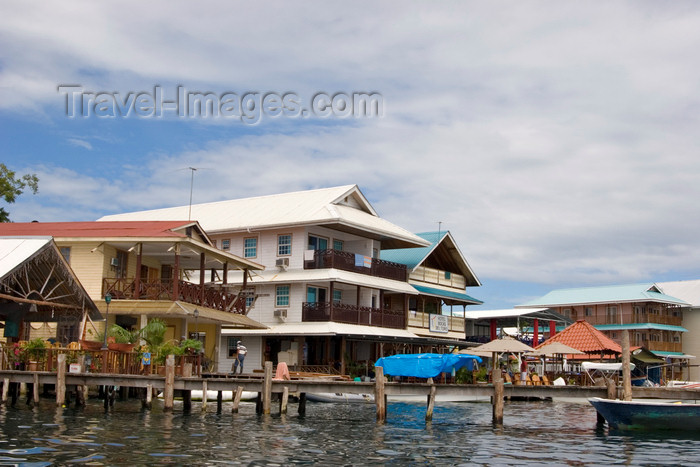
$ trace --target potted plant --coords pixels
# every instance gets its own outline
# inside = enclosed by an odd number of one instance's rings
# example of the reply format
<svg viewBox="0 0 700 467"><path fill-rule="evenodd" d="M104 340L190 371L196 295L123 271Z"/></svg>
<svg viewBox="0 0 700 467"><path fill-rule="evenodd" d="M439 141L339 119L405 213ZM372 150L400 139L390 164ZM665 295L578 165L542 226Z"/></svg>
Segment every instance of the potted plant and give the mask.
<svg viewBox="0 0 700 467"><path fill-rule="evenodd" d="M195 355L201 352L202 348L202 341L195 339L185 339L180 343L180 347L183 351L183 355Z"/></svg>
<svg viewBox="0 0 700 467"><path fill-rule="evenodd" d="M44 362L46 359L46 344L44 340L40 338L36 338L26 342L22 346L26 357L28 360L28 369L31 371L37 371L40 363Z"/></svg>
<svg viewBox="0 0 700 467"><path fill-rule="evenodd" d="M140 339L140 330L132 331L128 330L117 324L113 324L108 331L108 347L110 350L114 350L122 352L131 352Z"/></svg>

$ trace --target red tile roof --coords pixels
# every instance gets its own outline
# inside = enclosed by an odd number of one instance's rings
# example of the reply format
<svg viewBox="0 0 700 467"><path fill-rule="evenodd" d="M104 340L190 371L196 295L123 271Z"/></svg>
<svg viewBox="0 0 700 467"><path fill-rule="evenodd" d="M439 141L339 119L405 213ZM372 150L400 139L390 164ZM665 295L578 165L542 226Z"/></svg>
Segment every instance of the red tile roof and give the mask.
<svg viewBox="0 0 700 467"><path fill-rule="evenodd" d="M23 223L0 223L0 236L42 236L65 237L185 237L184 233L177 233L172 230L196 223L192 221L112 221L110 222L51 222L45 223L41 222Z"/></svg>
<svg viewBox="0 0 700 467"><path fill-rule="evenodd" d="M579 320L541 344L536 348L555 342L560 342L574 348L586 353L621 353L623 349L615 342L606 336L600 331L594 328L591 324L584 320Z"/></svg>

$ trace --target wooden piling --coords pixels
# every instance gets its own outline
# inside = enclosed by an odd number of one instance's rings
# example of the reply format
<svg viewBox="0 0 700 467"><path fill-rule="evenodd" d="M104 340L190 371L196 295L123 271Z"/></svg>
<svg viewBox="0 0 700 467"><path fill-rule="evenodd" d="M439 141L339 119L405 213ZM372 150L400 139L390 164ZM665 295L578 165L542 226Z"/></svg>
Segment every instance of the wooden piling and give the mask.
<svg viewBox="0 0 700 467"><path fill-rule="evenodd" d="M191 390L182 390L183 410L185 413L189 413L191 411L192 403L192 399Z"/></svg>
<svg viewBox="0 0 700 467"><path fill-rule="evenodd" d="M4 378L3 380L2 395L2 403L4 404L7 402L8 398L9 389L10 383L10 379L8 378Z"/></svg>
<svg viewBox="0 0 700 467"><path fill-rule="evenodd" d="M289 393L289 387L285 386L281 395L280 402L280 414L286 414L287 412L287 405Z"/></svg>
<svg viewBox="0 0 700 467"><path fill-rule="evenodd" d="M88 389L87 385L76 385L76 406L85 406L88 395ZM85 373L85 355L80 355L78 358L78 363L80 367L80 373Z"/></svg>
<svg viewBox="0 0 700 467"><path fill-rule="evenodd" d="M306 393L300 393L299 398L298 414L301 416L305 416L306 406Z"/></svg>
<svg viewBox="0 0 700 467"><path fill-rule="evenodd" d="M57 372L56 395L56 405L60 407L64 404L65 400L66 386L65 382L66 374L66 354L61 353L57 357Z"/></svg>
<svg viewBox="0 0 700 467"><path fill-rule="evenodd" d="M272 367L273 365L271 361L266 361L264 365L264 374L262 394L262 413L269 414L271 410L271 399L272 377Z"/></svg>
<svg viewBox="0 0 700 467"><path fill-rule="evenodd" d="M607 395L607 399L609 399L613 400L617 399L617 387L613 379L606 379Z"/></svg>
<svg viewBox="0 0 700 467"><path fill-rule="evenodd" d="M622 398L623 401L631 401L632 399L631 377L630 360L630 355L629 330L622 330L622 369L623 375Z"/></svg>
<svg viewBox="0 0 700 467"><path fill-rule="evenodd" d="M386 410L385 387L385 382L383 372L383 367L377 366L379 367L375 367L375 394L376 414L376 418L377 422L382 423L386 420Z"/></svg>
<svg viewBox="0 0 700 467"><path fill-rule="evenodd" d="M34 404L38 404L39 402L39 376L37 372L33 376L33 381L34 379L33 386L33 400Z"/></svg>
<svg viewBox="0 0 700 467"><path fill-rule="evenodd" d="M146 393L145 392L145 397L142 403L142 408L149 409L153 408L152 407L153 386L150 384L148 384L145 389Z"/></svg>
<svg viewBox="0 0 700 467"><path fill-rule="evenodd" d="M201 410L202 412L206 412L207 408L207 404L208 384L206 380L202 380L202 395Z"/></svg>
<svg viewBox="0 0 700 467"><path fill-rule="evenodd" d="M168 355L166 359L165 374L165 385L163 394L164 396L164 411L168 412L173 410L174 404L174 386L175 368L175 364L174 355Z"/></svg>
<svg viewBox="0 0 700 467"><path fill-rule="evenodd" d="M217 394L217 413L222 413L223 398L223 394L222 391L218 391Z"/></svg>
<svg viewBox="0 0 700 467"><path fill-rule="evenodd" d="M493 372L493 383L494 387L493 406L493 412L492 423L498 425L503 425L504 393L504 383L499 369L497 372Z"/></svg>
<svg viewBox="0 0 700 467"><path fill-rule="evenodd" d="M427 408L425 417L426 421L431 421L433 416L434 406L436 393L436 389L435 385L431 385L430 392L427 397Z"/></svg>
<svg viewBox="0 0 700 467"><path fill-rule="evenodd" d="M243 387L239 386L238 386L234 394L233 400L232 413L238 413L241 399L243 391Z"/></svg>

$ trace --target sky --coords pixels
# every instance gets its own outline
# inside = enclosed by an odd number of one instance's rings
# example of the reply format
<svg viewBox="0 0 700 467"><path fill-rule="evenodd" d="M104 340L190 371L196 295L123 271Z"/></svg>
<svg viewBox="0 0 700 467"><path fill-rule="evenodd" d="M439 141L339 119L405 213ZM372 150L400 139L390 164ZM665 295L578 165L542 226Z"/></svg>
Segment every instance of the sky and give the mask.
<svg viewBox="0 0 700 467"><path fill-rule="evenodd" d="M110 214L188 204L207 202L356 183L382 217L414 232L450 230L483 285L467 292L485 302L482 308L509 308L559 288L700 278L700 182L698 115L700 108L700 6L697 2L617 1L592 4L571 1L353 2L77 2L4 1L0 22L0 161L19 174L34 173L40 178L38 195L24 194L7 208L13 221L86 221ZM183 103L197 92L209 94L219 114L211 116ZM351 98L356 94L372 95L380 104L364 115ZM188 97L175 104L179 92Z"/></svg>

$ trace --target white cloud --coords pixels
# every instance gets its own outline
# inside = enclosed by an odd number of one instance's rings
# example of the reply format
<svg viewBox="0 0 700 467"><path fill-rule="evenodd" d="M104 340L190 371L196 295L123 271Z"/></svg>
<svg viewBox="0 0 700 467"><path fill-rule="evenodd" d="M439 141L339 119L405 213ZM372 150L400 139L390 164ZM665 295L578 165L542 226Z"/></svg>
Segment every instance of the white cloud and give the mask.
<svg viewBox="0 0 700 467"><path fill-rule="evenodd" d="M138 90L175 83L210 90L294 91L308 96L315 91L380 91L387 103L383 119L319 124L315 122L272 122L227 134L226 125L202 125L201 137L180 150L165 151L155 146L144 147L137 158L125 158L122 171L99 178L59 160L46 160L38 197L22 196L12 213L30 220L41 210L42 217L91 219L107 213L183 204L189 199L190 166L202 168L195 174L194 201L199 202L357 182L383 217L415 231L436 230L438 221L451 230L480 277L547 283L603 283L645 280L669 271L700 271L696 199L700 198L700 161L697 157L700 62L695 59L700 43L700 8L687 3L617 2L591 8L584 4L555 2L461 2L419 6L402 3L360 4L341 13L325 3L237 5L200 2L192 6L117 4L45 5L42 16L29 15L25 2L12 4L0 20L2 55L0 108L30 107L50 113L62 103L56 84L77 82L93 90ZM70 143L90 149L87 139L71 138Z"/></svg>
<svg viewBox="0 0 700 467"><path fill-rule="evenodd" d="M79 147L81 147L88 150L92 150L93 148L92 144L89 142L85 140L77 138L68 138L67 141L72 145Z"/></svg>

